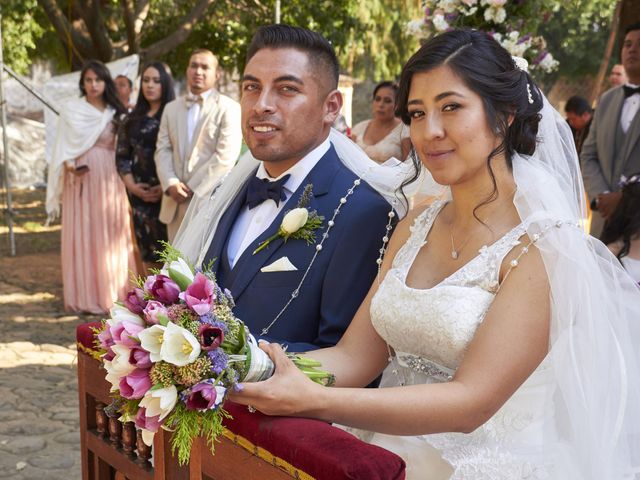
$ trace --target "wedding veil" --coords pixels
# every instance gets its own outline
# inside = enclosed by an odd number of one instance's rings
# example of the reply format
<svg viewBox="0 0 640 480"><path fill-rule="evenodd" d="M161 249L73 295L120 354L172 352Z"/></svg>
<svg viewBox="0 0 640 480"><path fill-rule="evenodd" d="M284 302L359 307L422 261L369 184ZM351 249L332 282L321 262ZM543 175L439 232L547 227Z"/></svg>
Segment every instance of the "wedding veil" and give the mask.
<svg viewBox="0 0 640 480"><path fill-rule="evenodd" d="M626 273L618 261L601 242L584 233L585 199L578 159L571 132L566 122L545 98L535 153L531 156L515 154L513 160L513 174L517 187L514 203L531 239L539 237L536 245L542 256L550 284L551 316L550 348L547 360L553 369L555 384L549 391L546 404L547 436L544 440L545 453L553 456L557 471L553 478L607 480L630 478L640 470L640 289Z"/></svg>
<svg viewBox="0 0 640 480"><path fill-rule="evenodd" d="M240 159L237 165L215 186L211 195L206 197L194 197L174 241L174 245L188 259L196 265L201 265L211 242L220 218L247 180L257 169L259 163L248 150ZM371 160L361 148L338 131L332 128L329 137L342 163L356 175L365 181L390 203L401 218L406 214L408 206L405 200L398 191L406 180L411 179L415 172L411 162L401 162L393 158L381 165ZM419 187L423 193L427 188L437 192L437 186L432 182L425 186L425 173L420 171L417 180L402 189L407 198L413 196Z"/></svg>

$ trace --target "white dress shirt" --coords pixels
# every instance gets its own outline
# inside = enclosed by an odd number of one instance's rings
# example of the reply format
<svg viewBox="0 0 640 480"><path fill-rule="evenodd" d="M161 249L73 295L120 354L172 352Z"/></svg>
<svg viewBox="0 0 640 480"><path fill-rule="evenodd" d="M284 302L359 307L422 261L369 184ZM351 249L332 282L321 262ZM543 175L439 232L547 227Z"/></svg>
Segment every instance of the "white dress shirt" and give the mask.
<svg viewBox="0 0 640 480"><path fill-rule="evenodd" d="M271 225L288 200L300 186L309 173L330 148L330 142L327 138L324 142L310 152L288 170L276 178L271 178L264 167L264 162L261 162L256 173L257 178L264 179L277 180L288 174L290 176L284 185L285 200L280 202L278 207L274 201L269 199L250 210L247 205L242 208L232 228L228 244L227 253L230 265L233 269L235 264L247 247L252 243Z"/></svg>
<svg viewBox="0 0 640 480"><path fill-rule="evenodd" d="M195 102L188 110L187 115L187 127L188 139L189 145L191 145L194 134L199 121L202 109L202 106L206 101L212 92L212 88L206 91L199 94L202 98L202 103Z"/></svg>
<svg viewBox="0 0 640 480"><path fill-rule="evenodd" d="M634 118L640 108L640 93L635 93L625 99L623 105L621 113L620 122L622 129L625 134L627 133ZM629 83L625 84L636 89L639 85Z"/></svg>

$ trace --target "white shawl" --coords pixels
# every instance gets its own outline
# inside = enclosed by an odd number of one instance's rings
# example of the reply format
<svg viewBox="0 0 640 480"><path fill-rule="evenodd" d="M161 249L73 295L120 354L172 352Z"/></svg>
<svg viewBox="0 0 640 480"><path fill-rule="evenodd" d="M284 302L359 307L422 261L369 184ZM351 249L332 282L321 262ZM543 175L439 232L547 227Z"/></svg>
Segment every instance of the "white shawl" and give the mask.
<svg viewBox="0 0 640 480"><path fill-rule="evenodd" d="M47 224L59 217L61 197L63 185L63 174L64 162L74 160L89 150L96 142L99 136L113 117L115 110L109 106L102 112L89 103L84 97L68 102L63 108L59 119L56 137L49 166L46 204Z"/></svg>

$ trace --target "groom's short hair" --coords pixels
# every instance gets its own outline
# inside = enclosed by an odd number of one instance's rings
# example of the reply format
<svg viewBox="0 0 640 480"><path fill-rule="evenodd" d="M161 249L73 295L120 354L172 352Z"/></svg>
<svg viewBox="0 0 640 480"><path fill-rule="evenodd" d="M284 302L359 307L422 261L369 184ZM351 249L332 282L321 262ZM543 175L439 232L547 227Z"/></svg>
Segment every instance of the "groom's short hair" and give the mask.
<svg viewBox="0 0 640 480"><path fill-rule="evenodd" d="M339 73L339 64L334 50L330 42L319 33L306 29L283 24L261 26L254 35L247 51L246 64L261 49L293 48L307 53L308 60L318 74L327 78L329 90L334 90L338 87Z"/></svg>

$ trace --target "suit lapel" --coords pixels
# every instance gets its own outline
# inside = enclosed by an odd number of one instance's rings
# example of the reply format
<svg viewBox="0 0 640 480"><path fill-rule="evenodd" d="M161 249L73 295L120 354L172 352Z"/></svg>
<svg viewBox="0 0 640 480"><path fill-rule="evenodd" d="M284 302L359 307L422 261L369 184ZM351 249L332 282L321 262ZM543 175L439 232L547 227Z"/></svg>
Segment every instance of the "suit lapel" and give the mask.
<svg viewBox="0 0 640 480"><path fill-rule="evenodd" d="M612 117L606 118L602 125L607 126L604 130L604 136L605 140L603 144L607 146L608 152L607 158L610 163L606 166L603 162L604 158L600 158L602 171L605 172L605 177L612 173L612 167L616 162L616 141L617 129L621 128L620 123L622 108L624 101L624 94L622 89L620 86L618 91L612 100L611 107L607 112L611 112ZM619 155L623 152L621 147L617 153ZM611 179L609 179L609 183L611 183ZM616 126L612 128L611 126Z"/></svg>
<svg viewBox="0 0 640 480"><path fill-rule="evenodd" d="M277 257L278 252L285 243L283 239L279 237L272 241L268 247L253 255L253 253L260 243L277 233L286 212L296 207L307 184L313 184L313 195L307 208L311 210L318 210L317 198L327 194L340 167L338 158L332 145L329 150L318 162L286 203L270 226L251 244L247 248L238 260L233 270L237 271L233 284L230 288L235 298L239 297L244 291L263 266L267 265ZM321 235L321 231L325 229L328 218L326 218L320 231L316 231L316 238ZM296 265L300 269L306 269L308 265ZM287 242L301 242L302 240L291 239ZM308 248L314 248L311 244Z"/></svg>
<svg viewBox="0 0 640 480"><path fill-rule="evenodd" d="M189 150L188 139L187 119L188 109L184 97L181 97L179 101L178 113L176 121L177 125L179 154L183 170L187 160L187 156L186 155ZM184 172L180 172L181 176Z"/></svg>
<svg viewBox="0 0 640 480"><path fill-rule="evenodd" d="M194 152L194 150L199 141L204 126L208 121L210 116L214 110L214 106L218 104L219 93L215 90L213 90L201 107L200 117L193 134L192 141L188 148L187 162L190 162Z"/></svg>
<svg viewBox="0 0 640 480"><path fill-rule="evenodd" d="M210 246L205 257L205 263L215 258L214 268L214 272L218 272L220 261L222 257L223 248L240 211L244 205L248 183L248 180L255 175L255 170L247 179L245 183L220 219Z"/></svg>
<svg viewBox="0 0 640 480"><path fill-rule="evenodd" d="M624 147L621 151L622 156L620 157L620 161L616 163L616 168L614 172L614 178L612 179L614 184L619 180L621 174L628 161L633 149L640 138L640 109L635 115L626 136Z"/></svg>

